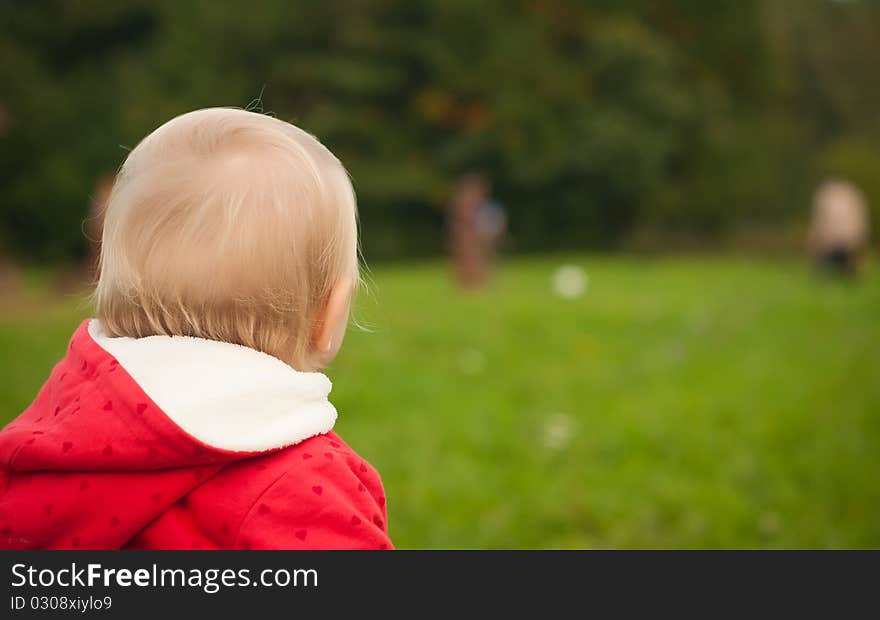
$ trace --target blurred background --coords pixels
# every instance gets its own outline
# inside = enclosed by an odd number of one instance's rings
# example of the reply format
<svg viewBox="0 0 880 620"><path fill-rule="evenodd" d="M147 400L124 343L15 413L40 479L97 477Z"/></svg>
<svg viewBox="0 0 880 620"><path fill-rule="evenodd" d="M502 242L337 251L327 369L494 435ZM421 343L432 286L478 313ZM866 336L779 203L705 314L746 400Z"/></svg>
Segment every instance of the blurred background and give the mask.
<svg viewBox="0 0 880 620"><path fill-rule="evenodd" d="M103 200L127 151L162 122L191 109L225 105L269 113L316 134L348 167L358 195L369 288L359 298L358 323L330 374L340 415L337 430L381 471L389 498L390 534L402 548L880 547L880 277L872 260L880 219L880 5L875 0L594 0L407 0L204 2L159 0L1 1L0 12L0 424L26 408L64 350L73 328L91 312L87 299Z"/></svg>

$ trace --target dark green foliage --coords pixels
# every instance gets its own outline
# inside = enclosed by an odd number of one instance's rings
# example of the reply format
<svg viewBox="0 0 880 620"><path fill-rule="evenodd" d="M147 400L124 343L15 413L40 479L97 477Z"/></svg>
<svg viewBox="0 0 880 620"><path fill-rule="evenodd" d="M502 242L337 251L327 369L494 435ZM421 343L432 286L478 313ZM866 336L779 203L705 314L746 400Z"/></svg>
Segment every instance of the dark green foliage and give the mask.
<svg viewBox="0 0 880 620"><path fill-rule="evenodd" d="M857 174L871 176L880 138L880 86L873 73L880 55L880 9L870 1L783 0L706 2L690 0L600 2L471 0L199 2L90 0L79 2L2 2L0 16L0 250L23 257L57 259L83 254L82 226L98 177L114 170L140 138L170 117L195 108L220 105L251 106L294 122L319 136L349 167L359 196L367 255L384 257L441 250L443 209L452 183L464 171L481 170L492 176L496 194L509 210L512 234L519 249L555 246L611 246L641 227L717 234L743 223L777 223L802 214L817 176L846 156L826 154L827 147L849 139L861 148Z"/></svg>

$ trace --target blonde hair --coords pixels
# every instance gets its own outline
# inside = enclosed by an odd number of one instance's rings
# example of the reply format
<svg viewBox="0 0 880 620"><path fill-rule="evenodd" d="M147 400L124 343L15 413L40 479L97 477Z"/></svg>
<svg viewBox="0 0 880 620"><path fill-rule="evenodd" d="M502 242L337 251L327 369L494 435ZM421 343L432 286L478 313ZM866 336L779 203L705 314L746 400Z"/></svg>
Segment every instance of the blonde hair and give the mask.
<svg viewBox="0 0 880 620"><path fill-rule="evenodd" d="M172 119L143 139L127 158L116 179L105 213L99 279L94 294L97 317L109 336L187 335L239 344L271 354L301 370L312 370L310 337L316 317L334 285L346 277L358 282L357 218L355 197L348 175L339 160L313 136L292 125L264 115L237 109L215 108L191 112Z"/></svg>

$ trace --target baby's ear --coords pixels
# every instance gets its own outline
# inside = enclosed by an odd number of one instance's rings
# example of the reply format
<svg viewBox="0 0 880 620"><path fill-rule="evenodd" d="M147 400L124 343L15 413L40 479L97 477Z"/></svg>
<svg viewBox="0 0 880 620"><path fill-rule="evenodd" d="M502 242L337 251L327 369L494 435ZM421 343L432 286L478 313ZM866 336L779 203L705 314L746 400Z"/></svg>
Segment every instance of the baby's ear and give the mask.
<svg viewBox="0 0 880 620"><path fill-rule="evenodd" d="M323 365L327 365L335 356L341 346L349 316L350 306L354 283L351 277L342 277L332 288L317 315L312 328L311 343L313 353Z"/></svg>

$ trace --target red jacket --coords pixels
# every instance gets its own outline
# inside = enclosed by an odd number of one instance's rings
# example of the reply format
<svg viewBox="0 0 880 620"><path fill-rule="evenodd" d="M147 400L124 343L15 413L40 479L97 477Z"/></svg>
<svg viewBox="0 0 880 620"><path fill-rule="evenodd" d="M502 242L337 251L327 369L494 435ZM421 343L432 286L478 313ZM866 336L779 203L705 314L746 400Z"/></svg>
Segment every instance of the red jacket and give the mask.
<svg viewBox="0 0 880 620"><path fill-rule="evenodd" d="M392 548L387 534L384 490L377 472L331 431L337 413L327 399L331 384L323 374L297 372L276 358L236 345L186 337L108 338L95 320L84 322L73 335L66 357L58 363L31 406L0 432L0 549L56 548L243 549Z"/></svg>

